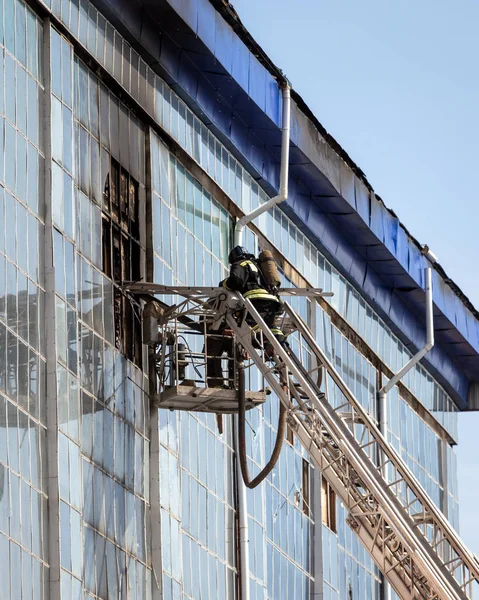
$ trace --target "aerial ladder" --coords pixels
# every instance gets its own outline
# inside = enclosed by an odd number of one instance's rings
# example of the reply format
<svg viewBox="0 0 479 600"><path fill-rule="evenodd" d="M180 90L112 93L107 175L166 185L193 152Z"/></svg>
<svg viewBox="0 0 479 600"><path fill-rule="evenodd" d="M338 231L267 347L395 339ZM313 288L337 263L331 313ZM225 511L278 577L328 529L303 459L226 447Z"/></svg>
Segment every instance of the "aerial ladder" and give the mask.
<svg viewBox="0 0 479 600"><path fill-rule="evenodd" d="M174 295L181 300L163 309L147 325L149 336L154 343L159 376L159 388L154 400L159 407L214 412L243 412L266 401L264 392L245 391L244 368L256 367L279 400L290 427L348 511L347 523L359 538L384 576L401 599L452 600L472 599L473 583L479 581L479 560L464 545L444 515L428 495L400 456L380 431L376 420L365 410L317 343L311 330L287 301L283 301L282 329L290 333L290 347L280 344L250 301L239 294L211 288L186 288L137 283L127 287L130 294ZM208 338L217 323L224 322L233 333L235 347L242 350L234 355L236 378L235 389L210 389L204 385L207 348L207 341L201 351L177 343L180 338L186 340L189 331ZM281 291L283 295L315 296L328 295L320 290L295 288ZM195 368L196 380L185 380L186 366ZM250 324L253 320L260 327L253 337Z"/></svg>

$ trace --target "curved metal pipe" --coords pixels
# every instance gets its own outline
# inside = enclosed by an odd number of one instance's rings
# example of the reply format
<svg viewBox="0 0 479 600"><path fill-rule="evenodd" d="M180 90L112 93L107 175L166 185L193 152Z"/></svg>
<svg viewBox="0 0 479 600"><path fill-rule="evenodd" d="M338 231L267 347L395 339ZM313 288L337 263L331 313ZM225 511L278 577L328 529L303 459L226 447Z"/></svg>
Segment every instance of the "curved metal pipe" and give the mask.
<svg viewBox="0 0 479 600"><path fill-rule="evenodd" d="M238 398L239 402L238 431L239 436L238 443L239 459L244 483L249 489L253 489L262 483L275 466L279 458L283 444L286 428L286 420L287 414L284 405L280 402L276 441L270 459L258 475L251 480L250 478L247 460L246 445L246 435L245 426L246 422L245 381L245 371L243 363L238 363Z"/></svg>
<svg viewBox="0 0 479 600"><path fill-rule="evenodd" d="M399 382L399 380L412 368L431 350L434 345L433 303L432 288L432 268L428 266L425 270L426 280L425 290L426 300L426 344L404 365L400 371L389 380L378 392L380 415L380 431L386 436L387 418L386 394Z"/></svg>
<svg viewBox="0 0 479 600"><path fill-rule="evenodd" d="M281 149L280 182L280 187L279 194L241 218L237 221L234 232L234 246L242 245L243 236L243 232L246 225L262 213L267 211L273 206L286 200L288 196L289 157L290 133L290 109L291 101L289 84L285 82L283 90L282 136Z"/></svg>

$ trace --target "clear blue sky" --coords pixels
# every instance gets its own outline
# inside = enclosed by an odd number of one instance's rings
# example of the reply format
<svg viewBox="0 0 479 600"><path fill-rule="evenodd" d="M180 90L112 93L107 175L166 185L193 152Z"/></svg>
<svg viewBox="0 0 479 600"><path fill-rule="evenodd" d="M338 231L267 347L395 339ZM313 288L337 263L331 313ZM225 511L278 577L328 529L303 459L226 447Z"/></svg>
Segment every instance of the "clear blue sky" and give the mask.
<svg viewBox="0 0 479 600"><path fill-rule="evenodd" d="M318 0L232 0L244 24L270 57L283 71L323 125L337 140L366 174L375 190L421 243L427 243L449 275L479 309L479 285L477 274L479 251L479 117L478 36L479 4L478 0ZM461 535L472 551L479 555L479 413L459 416L460 438L457 452L459 467L459 489L461 509Z"/></svg>

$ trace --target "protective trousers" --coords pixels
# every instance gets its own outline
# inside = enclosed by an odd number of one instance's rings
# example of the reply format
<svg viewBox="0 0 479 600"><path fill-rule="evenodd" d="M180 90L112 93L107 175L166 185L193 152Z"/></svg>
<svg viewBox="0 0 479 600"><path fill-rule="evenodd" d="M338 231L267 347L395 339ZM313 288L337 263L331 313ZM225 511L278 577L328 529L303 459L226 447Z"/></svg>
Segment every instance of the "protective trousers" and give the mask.
<svg viewBox="0 0 479 600"><path fill-rule="evenodd" d="M252 299L251 302L273 334L280 344L285 343L286 337L280 328L275 326L275 321L283 312L281 304L279 301L275 300ZM259 331L259 327L251 316L248 315L247 322L252 328L254 332Z"/></svg>
<svg viewBox="0 0 479 600"><path fill-rule="evenodd" d="M225 352L228 359L228 384L230 388L234 388L234 360L233 362L234 351L233 336L225 335L220 332L213 332L207 335L206 351L207 355L206 368L206 379L208 387L214 387L219 388L224 386L224 375L222 367L222 357Z"/></svg>

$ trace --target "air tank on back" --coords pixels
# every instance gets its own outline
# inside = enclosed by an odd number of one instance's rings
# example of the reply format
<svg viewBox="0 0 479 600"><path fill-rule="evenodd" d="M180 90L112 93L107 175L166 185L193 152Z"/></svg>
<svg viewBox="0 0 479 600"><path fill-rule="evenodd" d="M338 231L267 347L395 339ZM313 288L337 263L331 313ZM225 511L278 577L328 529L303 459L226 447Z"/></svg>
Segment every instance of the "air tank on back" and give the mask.
<svg viewBox="0 0 479 600"><path fill-rule="evenodd" d="M270 250L263 250L258 257L258 262L264 277L269 287L274 288L278 288L280 285L280 280L278 271L277 266L272 254Z"/></svg>

